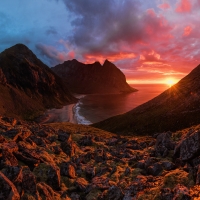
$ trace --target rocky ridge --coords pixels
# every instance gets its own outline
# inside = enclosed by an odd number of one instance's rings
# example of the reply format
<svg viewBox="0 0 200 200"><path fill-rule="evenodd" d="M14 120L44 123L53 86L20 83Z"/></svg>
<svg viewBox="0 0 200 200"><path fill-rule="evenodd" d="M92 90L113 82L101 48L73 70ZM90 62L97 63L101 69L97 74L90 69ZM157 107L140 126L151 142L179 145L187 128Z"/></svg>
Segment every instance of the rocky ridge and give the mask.
<svg viewBox="0 0 200 200"><path fill-rule="evenodd" d="M103 200L117 200L148 199L166 200L175 199L200 199L200 189L199 185L200 181L200 125L189 129L175 132L165 132L153 136L139 137L120 136L84 125L76 125L68 123L59 123L48 126L34 123L29 123L6 117L0 117L0 200L11 199L45 199L92 200L96 199Z"/></svg>
<svg viewBox="0 0 200 200"><path fill-rule="evenodd" d="M112 63L107 60L105 61L103 65L102 65L98 62L96 62L92 64L84 64L74 59L73 60L67 61L52 68L51 68L57 75L61 77L63 81L65 81L72 92L84 94L103 93L126 93L138 91L136 89L132 88L127 84L125 75Z"/></svg>
<svg viewBox="0 0 200 200"><path fill-rule="evenodd" d="M48 67L38 59L32 51L22 44L18 44L0 53L0 88L1 92L0 97L0 112L2 115L19 117L24 118L33 118L46 109L54 107L59 107L67 104L71 102L75 102L76 100L71 94L66 86L58 76Z"/></svg>

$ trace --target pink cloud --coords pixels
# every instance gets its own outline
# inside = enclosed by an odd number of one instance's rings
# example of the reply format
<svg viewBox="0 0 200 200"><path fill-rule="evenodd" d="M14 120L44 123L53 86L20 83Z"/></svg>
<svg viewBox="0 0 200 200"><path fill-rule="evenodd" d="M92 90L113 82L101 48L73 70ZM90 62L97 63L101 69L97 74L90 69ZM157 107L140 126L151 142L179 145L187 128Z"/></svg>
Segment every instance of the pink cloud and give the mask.
<svg viewBox="0 0 200 200"><path fill-rule="evenodd" d="M192 30L191 26L186 26L184 29L183 37L184 36L189 36L191 34Z"/></svg>
<svg viewBox="0 0 200 200"><path fill-rule="evenodd" d="M168 3L164 3L157 6L160 7L158 8L165 10L170 8L170 5Z"/></svg>
<svg viewBox="0 0 200 200"><path fill-rule="evenodd" d="M177 6L176 11L176 12L180 13L191 12L192 4L191 6L190 0L180 0L180 1Z"/></svg>

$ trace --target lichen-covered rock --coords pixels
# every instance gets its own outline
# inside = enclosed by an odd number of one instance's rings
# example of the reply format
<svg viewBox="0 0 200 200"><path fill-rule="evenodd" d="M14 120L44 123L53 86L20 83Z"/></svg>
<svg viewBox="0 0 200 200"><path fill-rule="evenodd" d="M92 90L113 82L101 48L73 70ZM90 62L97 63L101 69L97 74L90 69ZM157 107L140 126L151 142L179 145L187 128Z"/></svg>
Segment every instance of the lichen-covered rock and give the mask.
<svg viewBox="0 0 200 200"><path fill-rule="evenodd" d="M51 165L51 164L42 163L35 167L33 172L35 175L38 183L39 182L44 182L54 189L57 190L61 189L60 188L60 168L56 166Z"/></svg>
<svg viewBox="0 0 200 200"><path fill-rule="evenodd" d="M194 158L196 155L200 153L200 131L198 131L193 133L192 134L181 141L176 148L175 153L177 155L179 151L180 153L180 159L182 159L184 161Z"/></svg>
<svg viewBox="0 0 200 200"><path fill-rule="evenodd" d="M174 142L172 142L171 138L171 134L173 133L169 132L165 132L167 133L162 133L157 136L155 147L156 154L159 156L159 155L163 157L166 157L169 151L169 150L173 150L175 146Z"/></svg>
<svg viewBox="0 0 200 200"><path fill-rule="evenodd" d="M119 187L115 186L111 186L108 190L108 192L106 196L107 199L112 200L121 200L122 199L124 195L122 191Z"/></svg>
<svg viewBox="0 0 200 200"><path fill-rule="evenodd" d="M60 199L60 195L55 193L51 187L43 182L39 182L41 183L37 183L37 191L38 191L40 196L42 199L51 200L58 200Z"/></svg>
<svg viewBox="0 0 200 200"><path fill-rule="evenodd" d="M74 166L71 164L66 162L62 162L64 163L61 163L60 172L61 176L67 176L71 178L75 178L76 176L76 172Z"/></svg>
<svg viewBox="0 0 200 200"><path fill-rule="evenodd" d="M65 140L67 141L61 143L61 146L60 146L64 153L69 156L71 157L75 155L76 147L75 143L73 141L69 141Z"/></svg>
<svg viewBox="0 0 200 200"><path fill-rule="evenodd" d="M20 196L14 184L1 172L0 173L0 200L7 200L5 199L12 200L19 200L20 198Z"/></svg>

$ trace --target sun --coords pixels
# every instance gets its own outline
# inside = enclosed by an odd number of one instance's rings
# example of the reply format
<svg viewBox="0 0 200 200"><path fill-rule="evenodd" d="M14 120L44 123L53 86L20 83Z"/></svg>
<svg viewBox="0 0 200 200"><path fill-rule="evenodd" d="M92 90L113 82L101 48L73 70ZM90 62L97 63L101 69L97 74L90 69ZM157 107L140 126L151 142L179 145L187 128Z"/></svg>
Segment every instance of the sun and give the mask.
<svg viewBox="0 0 200 200"><path fill-rule="evenodd" d="M170 87L174 85L177 81L177 80L173 78L169 78L165 80L165 84L166 84Z"/></svg>

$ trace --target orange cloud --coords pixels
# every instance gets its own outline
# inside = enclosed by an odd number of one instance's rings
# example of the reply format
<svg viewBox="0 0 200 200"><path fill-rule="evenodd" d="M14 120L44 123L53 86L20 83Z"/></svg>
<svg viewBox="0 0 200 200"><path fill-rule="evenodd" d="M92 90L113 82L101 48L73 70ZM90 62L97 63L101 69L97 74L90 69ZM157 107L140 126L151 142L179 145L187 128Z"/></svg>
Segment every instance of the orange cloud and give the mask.
<svg viewBox="0 0 200 200"><path fill-rule="evenodd" d="M190 12L192 7L190 1L188 0L181 0L177 6L176 11L177 12L182 13L186 12Z"/></svg>
<svg viewBox="0 0 200 200"><path fill-rule="evenodd" d="M85 63L89 63L93 62L98 61L102 63L106 60L104 59L107 59L112 62L113 62L124 59L129 59L134 58L137 56L133 53L124 53L120 52L122 53L116 54L104 55L90 55L88 54L84 56L85 60Z"/></svg>
<svg viewBox="0 0 200 200"><path fill-rule="evenodd" d="M183 37L184 36L189 36L191 34L192 30L193 29L189 26L186 26L184 29Z"/></svg>

